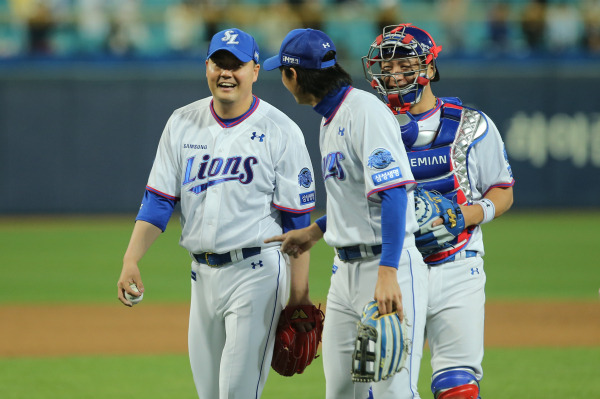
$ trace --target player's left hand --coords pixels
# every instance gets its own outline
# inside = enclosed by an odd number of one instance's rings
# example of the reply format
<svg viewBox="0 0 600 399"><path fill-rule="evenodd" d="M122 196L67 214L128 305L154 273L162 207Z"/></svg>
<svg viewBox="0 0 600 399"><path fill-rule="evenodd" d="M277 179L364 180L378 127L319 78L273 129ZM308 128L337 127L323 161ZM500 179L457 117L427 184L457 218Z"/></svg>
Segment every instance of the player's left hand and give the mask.
<svg viewBox="0 0 600 399"><path fill-rule="evenodd" d="M449 200L439 193L428 191L418 187L414 192L416 213L419 226L419 231L415 233L415 238L416 246L423 255L428 255L450 246L452 241L466 228L465 220L460 205L454 201Z"/></svg>

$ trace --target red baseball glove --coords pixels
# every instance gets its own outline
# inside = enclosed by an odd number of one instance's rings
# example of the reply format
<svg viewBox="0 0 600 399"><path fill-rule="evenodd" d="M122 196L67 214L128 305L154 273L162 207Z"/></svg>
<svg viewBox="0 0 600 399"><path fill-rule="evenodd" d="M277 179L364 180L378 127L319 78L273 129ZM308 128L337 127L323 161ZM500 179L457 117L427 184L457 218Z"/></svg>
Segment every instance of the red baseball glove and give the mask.
<svg viewBox="0 0 600 399"><path fill-rule="evenodd" d="M318 308L313 305L299 305L297 306L288 306L282 311L276 332L273 356L271 366L278 373L284 376L291 376L297 373L301 374L305 369L317 356L317 349L321 340L324 318L324 313ZM313 328L307 332L301 332L294 326L300 323L310 323Z"/></svg>

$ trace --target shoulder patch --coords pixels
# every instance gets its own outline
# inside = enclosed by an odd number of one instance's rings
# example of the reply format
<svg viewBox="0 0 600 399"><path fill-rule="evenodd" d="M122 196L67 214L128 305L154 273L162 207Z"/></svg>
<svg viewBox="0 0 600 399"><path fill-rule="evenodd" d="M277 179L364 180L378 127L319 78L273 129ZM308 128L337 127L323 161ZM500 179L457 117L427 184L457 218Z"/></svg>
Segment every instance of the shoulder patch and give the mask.
<svg viewBox="0 0 600 399"><path fill-rule="evenodd" d="M367 166L373 169L384 169L389 166L393 162L395 162L390 152L386 149L382 148L378 148L371 153L368 159Z"/></svg>
<svg viewBox="0 0 600 399"><path fill-rule="evenodd" d="M310 170L307 168L303 168L300 172L298 176L298 181L299 185L303 187L308 188L310 187L313 181L312 175Z"/></svg>

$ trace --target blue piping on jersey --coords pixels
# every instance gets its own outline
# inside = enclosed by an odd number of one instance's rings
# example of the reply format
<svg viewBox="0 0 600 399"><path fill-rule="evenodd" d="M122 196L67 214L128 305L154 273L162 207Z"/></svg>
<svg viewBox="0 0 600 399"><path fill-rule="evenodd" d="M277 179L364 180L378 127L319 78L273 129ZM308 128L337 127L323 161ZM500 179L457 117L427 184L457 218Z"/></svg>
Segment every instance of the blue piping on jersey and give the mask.
<svg viewBox="0 0 600 399"><path fill-rule="evenodd" d="M325 118L324 126L331 122L338 110L348 94L353 88L352 86L344 86L337 90L333 90L326 95L317 105L313 107L314 110Z"/></svg>
<svg viewBox="0 0 600 399"><path fill-rule="evenodd" d="M152 187L147 185L146 188L146 190L150 191L158 195L167 199L175 201L179 201L180 199L181 198L177 197L167 194L155 189Z"/></svg>
<svg viewBox="0 0 600 399"><path fill-rule="evenodd" d="M256 388L255 397L257 399L259 398L259 392L260 382L264 366L265 359L266 355L266 351L269 346L269 342L270 332L273 326L277 308L279 293L280 285L279 285L281 270L281 252L278 251L278 268L276 290L275 298L271 320L263 353L263 357L261 363L261 365Z"/></svg>
<svg viewBox="0 0 600 399"><path fill-rule="evenodd" d="M407 253L409 260L409 266L411 278L412 298L413 318L414 318L411 338L412 342L415 342L415 334L416 318L417 312L416 314L415 293L415 288L413 268L412 260L409 250ZM411 353L407 355L410 356L409 379L409 386L414 398L415 395L412 387L413 362L412 349Z"/></svg>
<svg viewBox="0 0 600 399"><path fill-rule="evenodd" d="M245 113L238 117L230 119L223 119L218 116L215 111L213 105L213 99L211 99L209 108L212 115L219 125L224 128L229 128L235 126L239 124L249 117L256 109L260 103L260 99L253 95L253 100L251 105L249 109Z"/></svg>
<svg viewBox="0 0 600 399"><path fill-rule="evenodd" d="M281 211L292 213L300 214L304 213L311 212L315 209L315 206L313 206L309 208L298 210L281 206L277 205L278 204L273 203L273 207Z"/></svg>

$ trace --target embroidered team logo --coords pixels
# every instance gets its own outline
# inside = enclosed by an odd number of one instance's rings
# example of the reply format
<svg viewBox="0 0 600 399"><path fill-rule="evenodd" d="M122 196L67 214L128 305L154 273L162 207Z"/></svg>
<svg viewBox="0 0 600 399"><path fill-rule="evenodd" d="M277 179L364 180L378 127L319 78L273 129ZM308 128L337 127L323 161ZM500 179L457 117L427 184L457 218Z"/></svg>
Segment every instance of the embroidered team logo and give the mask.
<svg viewBox="0 0 600 399"><path fill-rule="evenodd" d="M300 172L298 176L298 181L299 185L303 187L308 188L310 187L313 181L312 175L309 169L307 168L303 168Z"/></svg>
<svg viewBox="0 0 600 399"><path fill-rule="evenodd" d="M378 148L372 152L368 159L367 166L373 169L384 169L389 166L393 162L395 162L390 152L383 148Z"/></svg>
<svg viewBox="0 0 600 399"><path fill-rule="evenodd" d="M233 44L231 45L239 44L239 41L236 40L238 36L233 30L229 30L225 32L224 31L224 36L221 40L225 42L227 43L225 44Z"/></svg>

